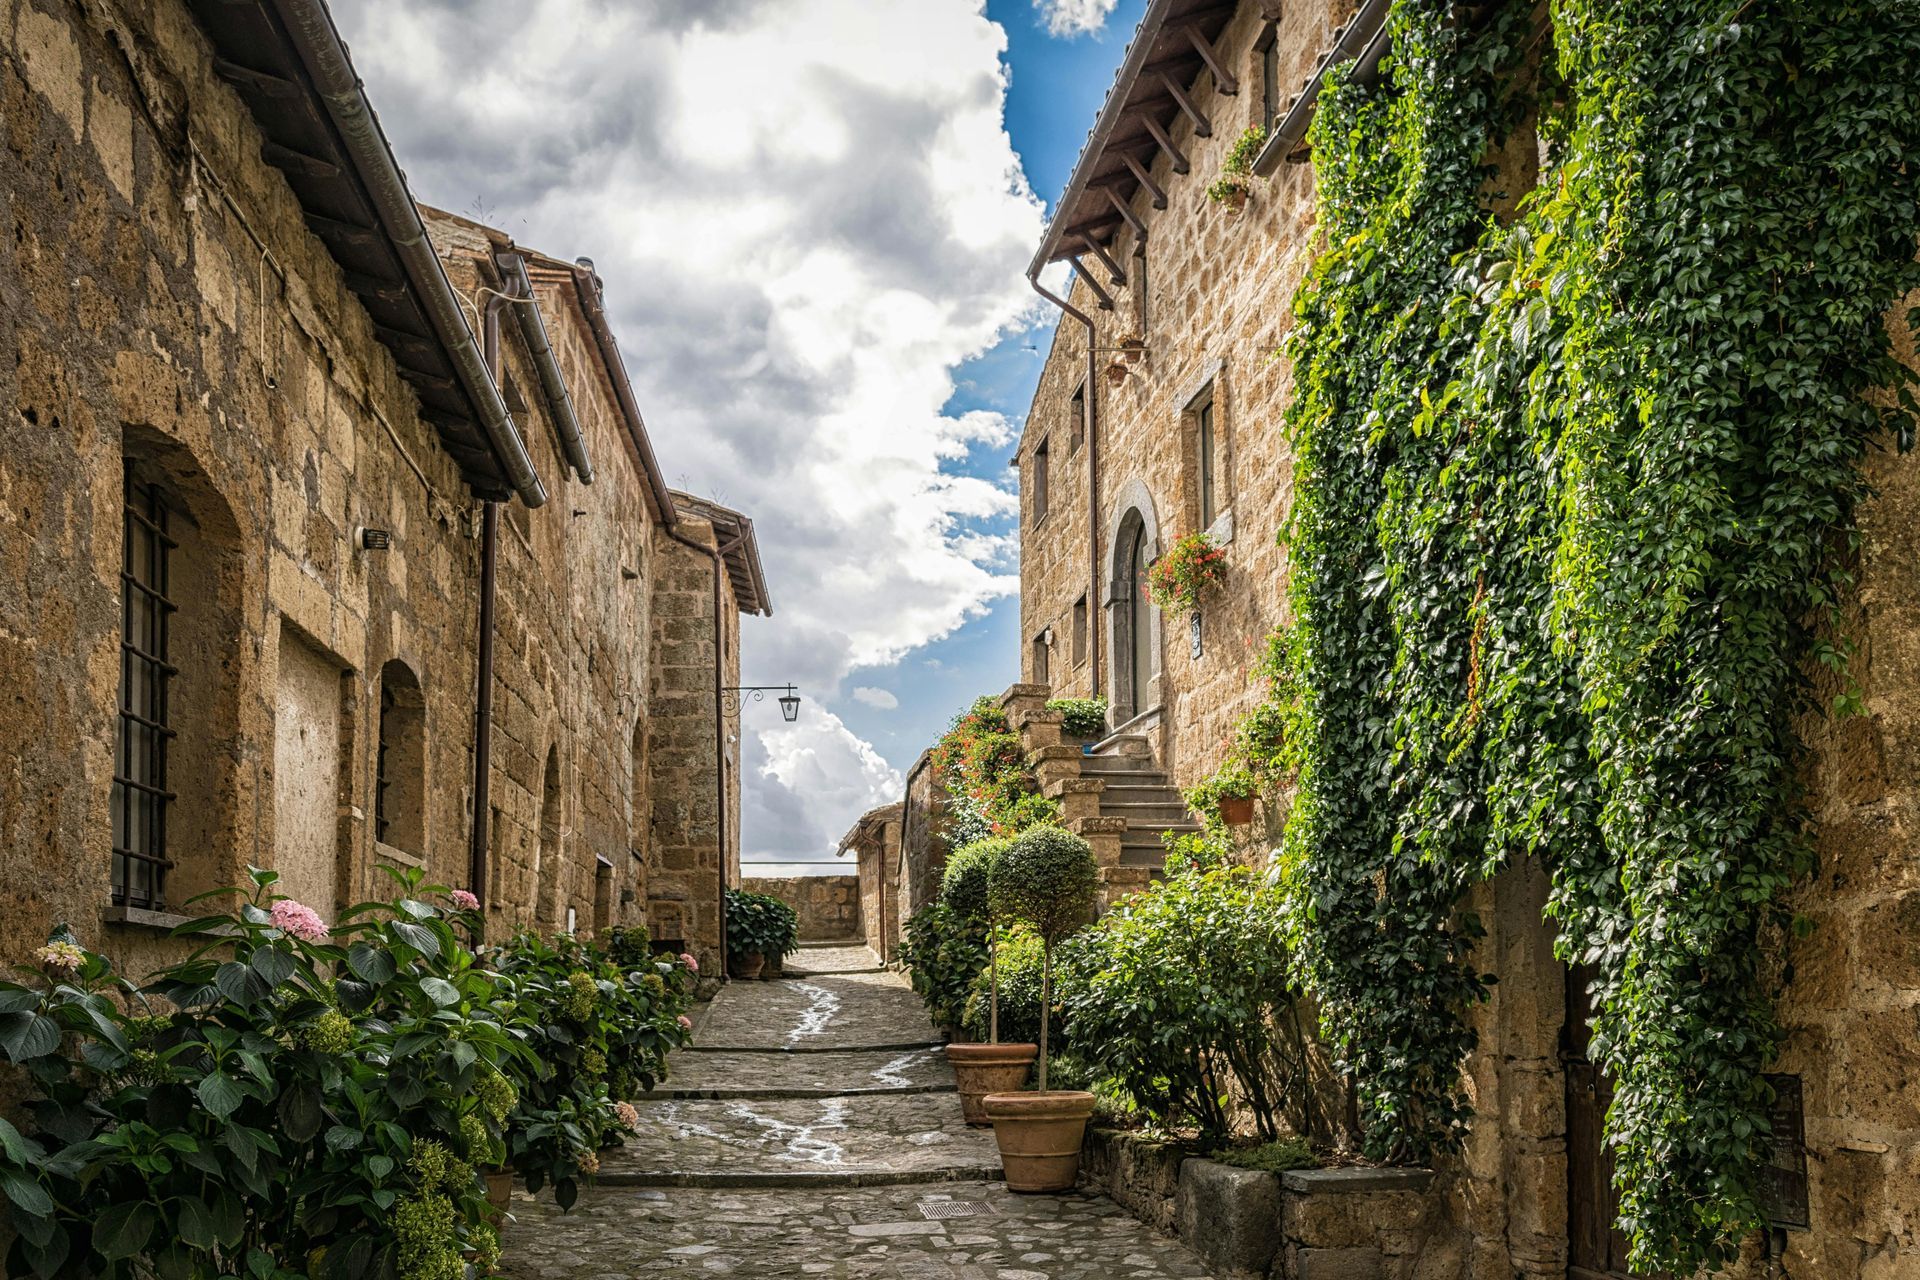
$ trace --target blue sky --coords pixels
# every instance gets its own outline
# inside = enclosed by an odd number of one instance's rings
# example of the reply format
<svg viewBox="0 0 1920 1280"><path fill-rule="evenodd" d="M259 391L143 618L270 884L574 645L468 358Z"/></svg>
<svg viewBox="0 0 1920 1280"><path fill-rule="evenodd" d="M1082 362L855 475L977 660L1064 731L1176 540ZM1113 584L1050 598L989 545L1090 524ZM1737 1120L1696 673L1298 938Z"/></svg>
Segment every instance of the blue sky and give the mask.
<svg viewBox="0 0 1920 1280"><path fill-rule="evenodd" d="M1051 214L1107 91L1147 0L1121 0L1098 33L1053 36L1032 0L988 0L987 13L1007 31L1009 83L1004 121L1029 183ZM879 710L846 696L833 705L844 722L902 772L940 734L949 718L979 693L998 693L1018 677L1018 599L1003 598L983 617L885 667L855 668L844 686L885 689L899 700L897 709ZM1011 334L986 353L955 370L957 393L945 408L950 414L985 408L1022 423L1053 331L1051 318L1036 328ZM1010 448L977 448L954 470L992 480L1005 479ZM994 526L1010 530L1013 522L1002 519Z"/></svg>

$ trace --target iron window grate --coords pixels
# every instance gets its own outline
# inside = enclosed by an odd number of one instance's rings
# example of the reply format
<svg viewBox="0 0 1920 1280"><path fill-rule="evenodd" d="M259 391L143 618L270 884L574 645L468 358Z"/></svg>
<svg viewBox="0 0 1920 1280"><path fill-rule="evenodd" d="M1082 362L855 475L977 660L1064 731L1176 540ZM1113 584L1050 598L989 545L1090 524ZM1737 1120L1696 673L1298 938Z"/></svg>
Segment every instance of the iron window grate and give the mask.
<svg viewBox="0 0 1920 1280"><path fill-rule="evenodd" d="M168 786L168 751L177 732L170 724L170 682L179 670L169 661L171 621L177 607L169 596L172 553L178 546L169 529L169 511L159 488L128 477L125 482L123 533L123 607L118 729L112 802L112 901L117 905L151 909L162 909L167 869L167 821L174 794Z"/></svg>

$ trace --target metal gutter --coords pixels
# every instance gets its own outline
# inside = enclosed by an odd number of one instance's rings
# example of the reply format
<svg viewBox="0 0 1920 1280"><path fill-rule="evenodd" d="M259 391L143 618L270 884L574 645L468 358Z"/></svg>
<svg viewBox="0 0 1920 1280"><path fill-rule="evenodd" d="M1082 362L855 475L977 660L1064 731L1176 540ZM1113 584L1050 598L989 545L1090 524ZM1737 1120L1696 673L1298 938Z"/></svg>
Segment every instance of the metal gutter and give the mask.
<svg viewBox="0 0 1920 1280"><path fill-rule="evenodd" d="M405 179L365 95L324 0L270 0L324 104L437 337L445 349L461 385L475 405L487 438L513 490L529 508L545 504L546 492L421 221Z"/></svg>
<svg viewBox="0 0 1920 1280"><path fill-rule="evenodd" d="M1055 208L1028 272L1030 281L1051 262L1063 228L1059 224L1063 216L1075 207L1099 164L1115 128L1126 113L1127 86L1131 86L1138 78L1158 40L1175 0L1152 0L1136 29L1135 35L1063 193Z"/></svg>
<svg viewBox="0 0 1920 1280"><path fill-rule="evenodd" d="M1047 289L1038 280L1038 267L1028 270L1029 284L1037 293L1084 326L1087 339L1084 403L1085 419L1084 426L1088 488L1087 522L1089 587L1088 600L1088 641L1090 697L1097 698L1101 695L1101 633L1100 612L1102 572L1099 532L1099 454L1096 406L1098 377L1097 332L1094 320L1086 313Z"/></svg>
<svg viewBox="0 0 1920 1280"><path fill-rule="evenodd" d="M1336 32L1333 46L1324 54L1299 95L1293 99L1252 166L1256 175L1270 178L1283 161L1296 155L1310 126L1329 69L1350 61L1355 64L1352 77L1357 83L1371 83L1378 74L1379 64L1391 41L1386 24L1392 0L1366 0L1345 27Z"/></svg>
<svg viewBox="0 0 1920 1280"><path fill-rule="evenodd" d="M564 456L583 484L593 484L594 472L570 393L557 362L526 267L526 258L516 253L496 254L496 262L518 294L514 309L520 332L530 351L549 407Z"/></svg>
<svg viewBox="0 0 1920 1280"><path fill-rule="evenodd" d="M673 494L666 481L650 442L643 417L635 398L604 308L600 279L590 266L575 265L571 267L582 312L594 337L620 408L629 439L635 449L663 526L670 531L677 525L678 515Z"/></svg>

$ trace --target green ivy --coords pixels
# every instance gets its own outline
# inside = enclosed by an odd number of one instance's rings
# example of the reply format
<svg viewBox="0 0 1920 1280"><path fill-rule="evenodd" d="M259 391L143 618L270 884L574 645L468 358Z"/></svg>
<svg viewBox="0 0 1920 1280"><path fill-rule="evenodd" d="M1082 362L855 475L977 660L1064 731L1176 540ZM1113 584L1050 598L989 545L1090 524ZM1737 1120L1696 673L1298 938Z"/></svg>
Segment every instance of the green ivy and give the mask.
<svg viewBox="0 0 1920 1280"><path fill-rule="evenodd" d="M1295 508L1290 524L1300 790L1286 846L1309 922L1304 940L1329 1039L1356 1080L1371 1153L1414 1159L1455 1144L1468 1111L1457 1090L1469 1007L1485 990L1469 961L1476 924L1456 906L1465 887L1524 851L1550 867L1562 957L1596 972L1593 1053L1616 1079L1607 1125L1635 1267L1687 1273L1728 1260L1761 1217L1755 1191L1769 1099L1761 1074L1780 1042L1763 956L1781 921L1781 895L1809 865L1795 718L1812 707L1810 671L1846 665L1835 616L1850 590L1863 457L1879 439L1910 446L1920 408L1890 347L1885 311L1920 286L1920 26L1902 6L1859 0L1553 0L1540 119L1554 145L1538 187L1509 226L1487 220L1499 192L1483 167L1514 121L1496 86L1518 85L1514 20L1450 27L1439 7L1400 2L1387 88L1332 85L1312 134L1327 250L1296 301Z"/></svg>

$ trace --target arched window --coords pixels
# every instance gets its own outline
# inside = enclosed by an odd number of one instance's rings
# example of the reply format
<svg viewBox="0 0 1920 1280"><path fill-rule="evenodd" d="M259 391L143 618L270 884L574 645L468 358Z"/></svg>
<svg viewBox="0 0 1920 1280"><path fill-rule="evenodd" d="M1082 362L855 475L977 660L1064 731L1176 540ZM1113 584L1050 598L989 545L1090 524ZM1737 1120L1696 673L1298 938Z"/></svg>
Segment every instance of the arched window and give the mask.
<svg viewBox="0 0 1920 1280"><path fill-rule="evenodd" d="M550 745L545 763L539 826L539 844L535 864L535 924L544 929L558 924L558 911L565 868L560 856L560 819L561 797L557 748Z"/></svg>
<svg viewBox="0 0 1920 1280"><path fill-rule="evenodd" d="M378 736L374 804L376 841L418 857L425 855L425 705L420 683L410 667L396 659L385 664L380 676Z"/></svg>

